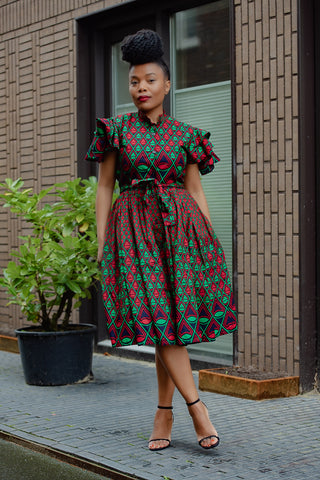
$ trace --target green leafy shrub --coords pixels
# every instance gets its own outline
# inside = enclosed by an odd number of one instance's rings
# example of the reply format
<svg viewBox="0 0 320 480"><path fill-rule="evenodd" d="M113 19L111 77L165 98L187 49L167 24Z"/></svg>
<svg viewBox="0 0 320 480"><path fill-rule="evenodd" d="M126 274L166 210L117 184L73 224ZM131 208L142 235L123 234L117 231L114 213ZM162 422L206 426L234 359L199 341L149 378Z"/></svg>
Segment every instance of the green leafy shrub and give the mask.
<svg viewBox="0 0 320 480"><path fill-rule="evenodd" d="M0 196L4 201L4 207L8 207L14 213L25 220L30 227L30 235L20 237L22 242L19 250L11 253L17 260L9 262L0 279L0 284L7 289L9 296L9 304L18 304L27 320L39 324L44 331L55 331L62 327L67 330L72 310L80 306L82 299L91 297L90 289L100 277L97 261L97 247L95 212L95 201L97 182L95 176L85 180L77 179L57 184L36 194L30 189L23 189L24 182L20 179L16 180L7 179L5 183L0 185L5 191ZM51 202L45 202L50 197Z"/></svg>

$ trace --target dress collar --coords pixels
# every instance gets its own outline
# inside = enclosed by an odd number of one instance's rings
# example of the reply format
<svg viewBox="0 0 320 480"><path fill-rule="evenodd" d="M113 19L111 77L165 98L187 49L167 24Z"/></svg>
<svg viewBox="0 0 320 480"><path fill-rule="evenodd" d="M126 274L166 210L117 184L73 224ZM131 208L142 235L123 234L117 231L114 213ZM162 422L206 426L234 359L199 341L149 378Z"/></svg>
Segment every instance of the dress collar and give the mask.
<svg viewBox="0 0 320 480"><path fill-rule="evenodd" d="M145 113L140 110L138 110L138 114L139 118L150 125L154 125L157 126L162 124L163 122L167 117L166 113L164 112L160 115L157 123L152 122L149 117Z"/></svg>

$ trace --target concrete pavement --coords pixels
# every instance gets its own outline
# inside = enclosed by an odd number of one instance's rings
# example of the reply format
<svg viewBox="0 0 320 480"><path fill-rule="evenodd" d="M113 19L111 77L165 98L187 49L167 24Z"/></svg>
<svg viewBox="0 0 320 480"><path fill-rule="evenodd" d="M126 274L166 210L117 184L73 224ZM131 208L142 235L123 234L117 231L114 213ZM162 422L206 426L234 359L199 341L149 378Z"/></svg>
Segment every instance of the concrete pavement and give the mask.
<svg viewBox="0 0 320 480"><path fill-rule="evenodd" d="M177 393L174 399L174 422L171 448L158 452L150 452L147 447L147 441L152 425L155 408L157 404L155 368L153 364L139 361L120 359L112 356L94 355L93 373L95 378L91 383L56 387L38 387L25 384L19 355L0 351L0 431L101 466L113 470L112 478L117 478L117 473L148 480L222 479L227 480L278 480L283 478L293 480L320 479L320 394L312 393L295 397L258 402L204 392L200 395L208 407L212 418L221 438L221 444L217 449L205 451L199 447L184 402Z"/></svg>

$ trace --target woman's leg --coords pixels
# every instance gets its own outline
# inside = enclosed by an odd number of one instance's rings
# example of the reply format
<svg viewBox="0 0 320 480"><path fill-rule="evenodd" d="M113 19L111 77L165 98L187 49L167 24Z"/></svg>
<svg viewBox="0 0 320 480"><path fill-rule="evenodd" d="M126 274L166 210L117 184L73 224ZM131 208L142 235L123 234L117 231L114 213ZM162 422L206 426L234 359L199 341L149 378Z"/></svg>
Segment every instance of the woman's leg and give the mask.
<svg viewBox="0 0 320 480"><path fill-rule="evenodd" d="M172 406L172 401L175 388L175 384L172 380L159 355L159 348L157 345L156 349L155 360L157 373L158 387L158 404L161 406Z"/></svg>
<svg viewBox="0 0 320 480"><path fill-rule="evenodd" d="M186 347L173 345L174 346L158 346L157 353L172 381L188 404L198 399L198 392L193 377L188 353ZM202 402L198 402L188 408L193 421L198 440L199 441L205 437L212 435L218 435L209 418L208 411ZM204 447L208 447L218 442L216 438L212 438L206 439L200 444Z"/></svg>
<svg viewBox="0 0 320 480"><path fill-rule="evenodd" d="M153 440L156 439L166 439L171 440L171 433L173 420L172 409L157 409L155 416L153 430L149 442L149 447L151 450L161 448L168 446L168 441L162 440ZM160 358L158 352L158 348L156 347L155 359L158 384L158 405L165 407L171 407L175 386Z"/></svg>

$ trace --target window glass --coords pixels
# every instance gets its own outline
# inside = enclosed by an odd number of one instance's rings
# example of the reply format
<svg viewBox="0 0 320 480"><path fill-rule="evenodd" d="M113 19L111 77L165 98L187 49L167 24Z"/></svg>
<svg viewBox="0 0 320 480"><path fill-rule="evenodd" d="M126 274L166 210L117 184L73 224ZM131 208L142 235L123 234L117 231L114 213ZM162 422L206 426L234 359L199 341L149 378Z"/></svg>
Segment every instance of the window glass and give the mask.
<svg viewBox="0 0 320 480"><path fill-rule="evenodd" d="M229 33L229 13L228 0L220 0L203 6L179 12L175 16L175 44L176 48L175 52L176 60L176 88L180 89L194 86L220 82L230 79Z"/></svg>
<svg viewBox="0 0 320 480"><path fill-rule="evenodd" d="M207 200L213 227L223 247L230 274L232 270L232 247L233 243L232 214L232 127L231 104L230 60L229 47L229 14L228 1L222 0L177 13L172 17L171 28L172 110L174 116L179 120L211 132L210 139L214 145L214 149L221 161L216 166L212 174L201 177L203 187ZM233 335L224 335L213 345L205 342L194 345L188 347L192 358L209 358L217 363L232 364L233 358Z"/></svg>
<svg viewBox="0 0 320 480"><path fill-rule="evenodd" d="M122 54L120 46L121 42L112 45L112 75L113 79L112 84L112 114L115 115L126 113L133 111L135 111L135 108L128 90L129 84L128 76L129 74L129 63L122 61Z"/></svg>

